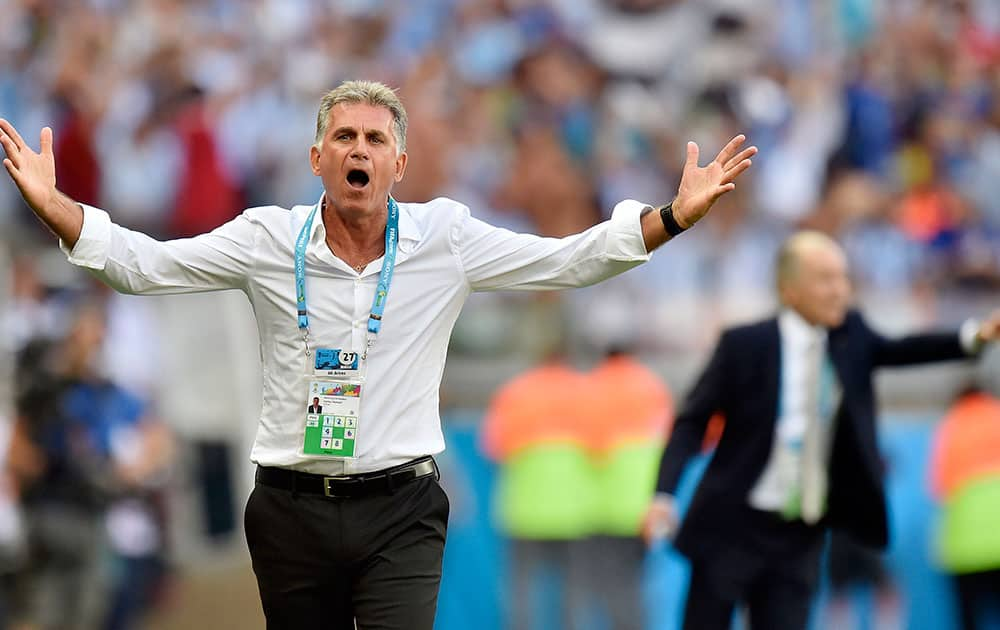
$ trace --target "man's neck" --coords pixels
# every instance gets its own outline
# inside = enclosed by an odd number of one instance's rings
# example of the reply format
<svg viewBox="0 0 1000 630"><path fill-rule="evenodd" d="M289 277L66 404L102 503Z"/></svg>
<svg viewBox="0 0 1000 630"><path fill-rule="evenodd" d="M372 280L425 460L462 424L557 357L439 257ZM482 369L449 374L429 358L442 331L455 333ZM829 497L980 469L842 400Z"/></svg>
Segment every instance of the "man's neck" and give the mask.
<svg viewBox="0 0 1000 630"><path fill-rule="evenodd" d="M381 256L384 251L384 237L387 220L387 208L364 213L344 211L336 207L324 197L322 212L322 218L326 232L326 242L335 255L343 260L350 266L356 269Z"/></svg>

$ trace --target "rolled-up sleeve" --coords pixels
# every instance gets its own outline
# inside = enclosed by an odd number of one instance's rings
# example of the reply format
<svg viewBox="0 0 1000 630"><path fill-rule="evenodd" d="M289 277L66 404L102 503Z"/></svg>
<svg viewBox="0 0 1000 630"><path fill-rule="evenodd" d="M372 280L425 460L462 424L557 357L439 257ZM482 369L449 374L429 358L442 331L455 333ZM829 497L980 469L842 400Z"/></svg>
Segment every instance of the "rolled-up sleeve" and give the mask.
<svg viewBox="0 0 1000 630"><path fill-rule="evenodd" d="M249 211L208 233L189 238L161 241L114 224L105 211L85 205L83 227L77 243L70 249L60 240L60 246L72 264L88 269L92 274L119 292L133 294L168 294L245 288L256 256L255 245L258 224L252 218Z"/></svg>
<svg viewBox="0 0 1000 630"><path fill-rule="evenodd" d="M610 219L580 233L562 238L549 238L517 233L490 225L471 217L467 208L462 207L453 235L453 246L472 290L532 289L537 290L588 286L628 270L650 259L643 240L640 216L647 204L627 199L616 205Z"/></svg>

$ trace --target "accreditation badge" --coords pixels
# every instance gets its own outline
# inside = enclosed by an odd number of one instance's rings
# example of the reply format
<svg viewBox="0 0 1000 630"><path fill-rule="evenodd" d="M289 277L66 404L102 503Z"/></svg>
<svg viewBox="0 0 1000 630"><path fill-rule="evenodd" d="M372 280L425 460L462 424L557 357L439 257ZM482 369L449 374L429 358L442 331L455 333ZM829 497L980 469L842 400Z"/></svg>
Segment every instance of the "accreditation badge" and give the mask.
<svg viewBox="0 0 1000 630"><path fill-rule="evenodd" d="M360 419L360 404L364 387L358 369L359 358L357 353L334 349L318 348L315 353L315 360L306 380L308 384L307 395L303 402L304 420L303 455L314 457L356 458L356 448Z"/></svg>

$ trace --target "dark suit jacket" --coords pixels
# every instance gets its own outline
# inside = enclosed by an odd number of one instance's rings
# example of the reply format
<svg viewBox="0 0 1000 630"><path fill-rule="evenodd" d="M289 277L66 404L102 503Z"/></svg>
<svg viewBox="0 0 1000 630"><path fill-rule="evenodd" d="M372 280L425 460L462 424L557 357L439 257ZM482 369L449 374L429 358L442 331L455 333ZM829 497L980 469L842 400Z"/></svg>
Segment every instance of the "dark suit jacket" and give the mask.
<svg viewBox="0 0 1000 630"><path fill-rule="evenodd" d="M320 405L309 405L307 412L308 413L322 413L322 406Z"/></svg>
<svg viewBox="0 0 1000 630"><path fill-rule="evenodd" d="M674 493L687 461L700 450L709 417L718 412L725 416L725 428L675 540L675 547L690 558L718 553L718 544L746 539L747 529L758 526L747 500L771 454L779 401L781 343L777 317L724 331L710 361L688 397L677 419L661 461L657 491ZM842 529L864 544L883 548L889 539L880 459L876 439L876 405L872 377L875 367L914 364L966 357L957 333L923 334L888 340L870 329L858 312L850 312L841 326L828 332L828 352L842 387L842 401L836 413L830 468L827 511L822 524Z"/></svg>

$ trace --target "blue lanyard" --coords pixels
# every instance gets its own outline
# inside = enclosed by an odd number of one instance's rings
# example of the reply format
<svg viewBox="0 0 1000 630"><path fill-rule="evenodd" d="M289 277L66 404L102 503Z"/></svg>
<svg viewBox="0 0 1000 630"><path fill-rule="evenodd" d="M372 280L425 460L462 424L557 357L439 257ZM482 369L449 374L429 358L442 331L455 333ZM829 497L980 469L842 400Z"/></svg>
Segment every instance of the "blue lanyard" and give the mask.
<svg viewBox="0 0 1000 630"><path fill-rule="evenodd" d="M377 335L380 331L383 315L394 270L398 237L399 210L396 201L390 197L388 201L388 214L385 232L385 253L369 317L367 330L370 335ZM298 326L306 343L306 355L310 354L308 343L308 332L309 326L306 296L305 269L305 252L311 233L312 223L319 207L319 203L312 209L298 235L295 247L295 276L297 303ZM375 342L370 336L367 341L363 358L366 358L368 348Z"/></svg>

